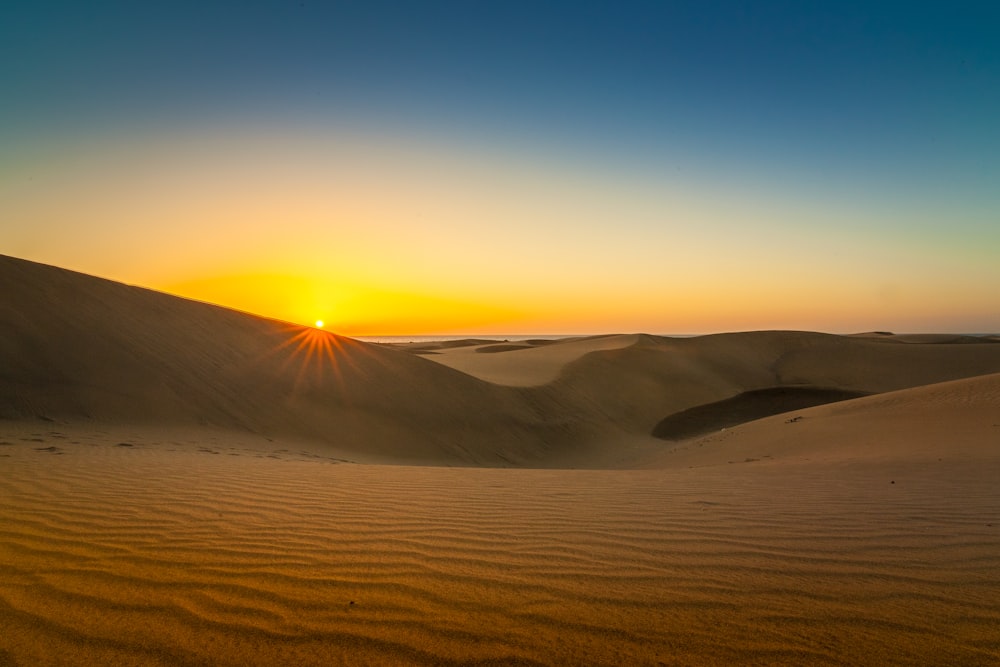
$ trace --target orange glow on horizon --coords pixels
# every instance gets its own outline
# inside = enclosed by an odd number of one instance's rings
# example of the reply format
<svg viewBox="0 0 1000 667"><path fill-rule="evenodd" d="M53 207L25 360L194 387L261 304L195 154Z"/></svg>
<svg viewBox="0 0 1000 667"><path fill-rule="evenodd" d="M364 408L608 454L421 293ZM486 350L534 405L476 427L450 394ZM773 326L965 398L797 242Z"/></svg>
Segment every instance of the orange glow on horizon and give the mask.
<svg viewBox="0 0 1000 667"><path fill-rule="evenodd" d="M510 296L498 298L493 294L484 294L480 300L475 294L432 294L429 289L402 289L362 283L357 279L334 274L314 277L281 273L235 272L169 283L160 288L169 293L317 329L329 330L347 336L381 335L404 335L424 332L441 333L452 331L499 331L516 329L533 316L536 309L527 305L515 307ZM317 318L316 313L323 313L325 317Z"/></svg>
<svg viewBox="0 0 1000 667"><path fill-rule="evenodd" d="M737 285L722 279L674 285L666 281L636 285L609 278L582 284L537 283L524 286L515 275L497 289L471 287L461 280L441 287L441 295L426 289L408 291L368 285L335 276L309 278L303 275L237 273L168 284L166 292L300 325L315 333L330 331L349 337L408 335L517 334L593 334L613 332L633 332L691 334L764 329L806 329L845 333L881 329L945 329L949 327L926 322L920 317L921 303L904 292L889 299L878 285L862 288L845 281L835 286L820 287L810 282L781 284L761 275ZM865 299L852 298L867 291ZM952 307L960 312L963 303Z"/></svg>

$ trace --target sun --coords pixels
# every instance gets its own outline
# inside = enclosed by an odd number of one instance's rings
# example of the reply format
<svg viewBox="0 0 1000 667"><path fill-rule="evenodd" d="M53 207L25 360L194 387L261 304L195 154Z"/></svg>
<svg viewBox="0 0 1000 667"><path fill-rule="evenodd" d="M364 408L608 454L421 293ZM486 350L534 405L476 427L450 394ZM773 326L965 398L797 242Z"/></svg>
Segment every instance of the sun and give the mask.
<svg viewBox="0 0 1000 667"><path fill-rule="evenodd" d="M316 328L323 328L324 326L324 321L322 320L316 320L315 324Z"/></svg>

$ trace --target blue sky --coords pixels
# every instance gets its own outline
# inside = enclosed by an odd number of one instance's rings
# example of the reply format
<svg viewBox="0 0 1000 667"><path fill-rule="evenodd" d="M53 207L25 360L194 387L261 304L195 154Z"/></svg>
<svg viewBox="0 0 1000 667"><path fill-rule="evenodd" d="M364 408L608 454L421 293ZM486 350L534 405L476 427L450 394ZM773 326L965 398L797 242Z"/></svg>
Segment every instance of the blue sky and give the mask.
<svg viewBox="0 0 1000 667"><path fill-rule="evenodd" d="M412 145L430 161L448 155L454 170L441 178L460 188L465 163L494 162L512 173L535 170L540 183L560 172L586 171L574 188L620 190L636 183L650 201L682 192L689 221L672 218L670 224L697 229L705 218L705 235L742 227L759 230L760 256L770 271L781 271L766 239L797 237L800 253L813 247L832 275L837 266L822 250L830 235L844 234L839 267L847 273L872 263L879 253L845 253L844 248L883 247L890 258L907 247L907 261L888 262L903 286L919 278L922 270L944 272L960 292L1000 276L991 266L1000 254L1000 3L711 2L276 2L8 3L0 12L0 147L0 194L7 194L3 251L165 288L193 277L149 272L60 245L59 223L49 201L113 151L155 137L162 145L203 141L186 159L204 162L213 137L235 134L214 150L257 136L295 136L287 145L336 137L380 137L388 144ZM1000 315L985 294L952 320L901 311L883 325L1000 328ZM585 223L598 246L623 233L641 248L665 239L656 215ZM98 238L114 233L101 222L101 206L78 203L78 222ZM835 326L836 319L813 318L805 309L773 318L774 325ZM62 170L48 191L20 187L58 163ZM130 213L140 230L166 224L138 203ZM629 271L625 252L607 262L608 273ZM638 313L623 320L609 315L608 325L643 326ZM489 232L473 215L465 239ZM436 222L398 219L391 226L423 225L434 234ZM730 326L766 326L768 319L736 318ZM115 196L109 180L93 192ZM308 164L289 148L282 159ZM671 327L670 321L651 320L646 328ZM386 193L407 186L387 179ZM407 160L392 154L386 162L397 166ZM845 328L869 321L846 317ZM253 225L296 224L258 219ZM485 265L501 265L494 256L482 256ZM407 169L388 168L405 180ZM755 298L769 299L764 284ZM468 265L456 260L456 276ZM567 208L554 217L579 214Z"/></svg>

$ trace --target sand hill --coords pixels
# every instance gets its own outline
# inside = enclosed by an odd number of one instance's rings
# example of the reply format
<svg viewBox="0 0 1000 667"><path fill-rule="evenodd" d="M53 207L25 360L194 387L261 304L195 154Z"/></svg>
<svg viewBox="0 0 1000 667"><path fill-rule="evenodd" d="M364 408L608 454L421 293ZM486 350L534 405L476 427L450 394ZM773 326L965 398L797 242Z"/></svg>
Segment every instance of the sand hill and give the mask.
<svg viewBox="0 0 1000 667"><path fill-rule="evenodd" d="M13 258L1 258L0 274L5 294L0 303L0 417L165 425L172 427L210 426L270 437L298 437L329 450L350 452L367 460L387 458L395 462L506 463L490 453L502 451L511 460L543 457L533 412L513 393L416 357L304 327L279 322Z"/></svg>
<svg viewBox="0 0 1000 667"><path fill-rule="evenodd" d="M956 336L926 337L924 342L912 342L909 338L845 336L806 332L747 332L687 338L668 338L645 335L604 336L516 346L474 343L463 347L450 343L428 356L426 343L419 346L426 358L483 379L516 388L552 420L567 420L579 453L586 451L597 467L631 464L648 455L664 463L659 454L675 442L770 415L811 406L1000 371L1000 347L994 339ZM501 352L482 353L500 346ZM662 440L650 445L651 435Z"/></svg>
<svg viewBox="0 0 1000 667"><path fill-rule="evenodd" d="M698 433L671 429L669 419L694 408L729 400L728 408L702 414L701 433L731 425L738 406L756 400L763 407L745 413L751 418L798 407L807 393L817 402L893 390L1000 371L1000 346L991 341L914 343L883 337L873 339L798 332L759 332L674 339L642 335L605 336L507 345L496 343L441 346L437 354L413 354L50 267L7 257L0 259L5 298L0 303L0 416L232 429L265 437L295 437L359 460L473 465L590 465L628 464L663 447L651 434L672 440Z"/></svg>
<svg viewBox="0 0 1000 667"><path fill-rule="evenodd" d="M800 332L752 332L677 339L635 334L517 343L474 341L392 348L361 342L12 258L0 261L0 665L355 665L585 664L996 665L1000 660L1000 348L995 339L956 336L834 335Z"/></svg>

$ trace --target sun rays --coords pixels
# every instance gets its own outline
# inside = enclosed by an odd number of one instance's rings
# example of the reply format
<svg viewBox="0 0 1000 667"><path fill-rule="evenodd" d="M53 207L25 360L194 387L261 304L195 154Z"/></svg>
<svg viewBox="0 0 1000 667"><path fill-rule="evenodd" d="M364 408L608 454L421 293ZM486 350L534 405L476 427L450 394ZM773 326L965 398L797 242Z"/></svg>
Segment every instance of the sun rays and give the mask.
<svg viewBox="0 0 1000 667"><path fill-rule="evenodd" d="M385 382L396 384L399 359L391 359L396 353L374 345L355 340L315 327L286 324L275 332L280 338L269 353L289 382L290 393L301 398L310 396L320 402L324 409L357 408L373 400L383 400L386 394ZM401 354L405 363L424 363L408 354Z"/></svg>
<svg viewBox="0 0 1000 667"><path fill-rule="evenodd" d="M346 356L343 352L343 343L339 337L332 333L322 330L323 321L316 321L316 327L293 327L294 335L278 345L277 351L288 350L291 352L282 367L297 366L294 386L297 391L313 386L321 386L327 374L332 374L336 382L343 387L344 383L342 364L346 362Z"/></svg>

